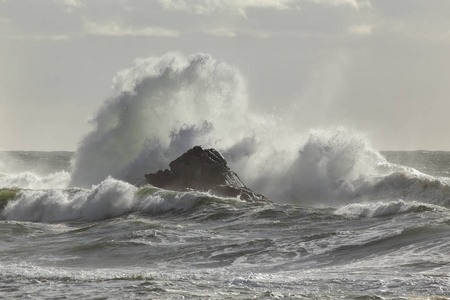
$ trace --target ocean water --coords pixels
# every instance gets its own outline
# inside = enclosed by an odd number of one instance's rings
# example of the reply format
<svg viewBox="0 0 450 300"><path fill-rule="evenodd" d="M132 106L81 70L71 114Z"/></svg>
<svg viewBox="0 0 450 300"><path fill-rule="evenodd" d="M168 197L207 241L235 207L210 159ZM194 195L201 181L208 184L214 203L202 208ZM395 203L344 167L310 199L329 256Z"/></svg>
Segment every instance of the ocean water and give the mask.
<svg viewBox="0 0 450 300"><path fill-rule="evenodd" d="M115 91L91 119L92 130L81 139L75 152L0 151L0 299L270 299L275 298L326 299L450 299L450 152L416 151L376 152L365 135L350 129L299 129L289 117L256 114L248 102L244 79L236 69L207 55L199 54L187 57L174 53L138 61L129 69L119 72L114 81ZM230 166L250 188L267 196L273 203L247 203L237 198L219 198L204 192L177 192L160 189L145 184L144 174L163 168L193 145L216 148L224 155Z"/></svg>
<svg viewBox="0 0 450 300"><path fill-rule="evenodd" d="M61 188L61 177L68 181L71 152L1 152L0 159L14 165L18 173L2 173L0 196L1 217L0 226L0 298L59 299L69 298L86 299L153 299L182 298L207 299L291 298L310 299L447 299L450 295L450 196L449 177L441 176L449 170L450 152L419 152L386 152L381 154L398 163L413 161L427 173L397 171L378 180L370 198L355 198L347 204L323 205L279 204L249 204L236 199L217 198L206 193L191 192L187 193L167 191L148 186L137 187L120 180L109 178L91 188ZM44 169L45 173L32 173L26 169ZM14 167L4 162L3 168Z"/></svg>

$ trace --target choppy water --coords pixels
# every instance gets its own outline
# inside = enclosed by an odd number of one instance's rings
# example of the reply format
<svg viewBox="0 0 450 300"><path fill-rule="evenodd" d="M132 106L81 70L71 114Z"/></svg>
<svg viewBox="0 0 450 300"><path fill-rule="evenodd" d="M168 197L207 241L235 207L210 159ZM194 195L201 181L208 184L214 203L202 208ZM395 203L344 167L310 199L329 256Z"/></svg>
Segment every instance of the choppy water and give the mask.
<svg viewBox="0 0 450 300"><path fill-rule="evenodd" d="M427 202L423 193L435 196L435 183L416 178L422 189L419 201L411 194L401 198L363 200L337 206L285 204L248 204L236 199L223 199L200 193L176 193L149 187L139 188L115 179L108 179L92 189L63 188L49 189L17 188L15 197L8 196L5 189L0 196L8 203L3 210L0 225L0 295L5 298L59 299L66 298L101 299L158 299L176 298L221 299L278 298L282 297L316 299L428 299L432 297L450 297L450 239L449 186L442 183L444 204L440 205ZM11 162L19 162L29 167L37 166L44 161L51 161L53 171L66 171L72 153L7 153ZM432 176L446 173L445 166L433 163L439 155L439 161L449 161L450 152L423 152L413 154L423 157L420 163ZM412 154L408 152L385 152L388 158L408 162ZM5 174L0 178L9 190L14 187L6 185L12 174ZM399 180L394 175L383 180ZM431 164L423 163L428 155ZM19 172L16 177L31 175ZM400 179L393 187L405 183ZM399 190L412 190L407 185ZM25 184L37 184L32 179ZM35 178L46 178L44 173Z"/></svg>

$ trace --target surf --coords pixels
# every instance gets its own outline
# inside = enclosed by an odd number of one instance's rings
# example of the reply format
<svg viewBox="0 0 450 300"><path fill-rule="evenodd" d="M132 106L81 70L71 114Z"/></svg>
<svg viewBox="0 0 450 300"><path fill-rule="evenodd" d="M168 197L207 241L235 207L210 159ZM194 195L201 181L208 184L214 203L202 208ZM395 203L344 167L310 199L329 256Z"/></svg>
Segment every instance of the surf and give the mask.
<svg viewBox="0 0 450 300"><path fill-rule="evenodd" d="M53 153L61 160L50 168L21 168L0 164L0 187L19 190L12 199L5 200L4 218L36 221L95 220L115 217L147 209L161 207L189 206L193 199L205 195L193 192L172 194L168 192L160 192L142 197L141 191L146 184L144 174L166 168L169 162L195 145L216 149L223 154L229 165L251 189L266 196L275 203L314 206L338 207L352 203L370 201L416 201L448 207L450 203L450 191L447 177L427 175L412 168L388 162L382 154L375 150L364 133L343 127L330 129L310 128L299 130L292 122L295 116L285 118L260 112L252 107L248 94L246 80L237 68L206 54L199 53L188 56L178 53L169 53L162 56L136 60L130 68L118 72L113 81L113 93L99 108L90 121L92 130L84 136L74 154ZM18 161L31 161L43 153L20 153ZM2 161L14 161L3 156Z"/></svg>

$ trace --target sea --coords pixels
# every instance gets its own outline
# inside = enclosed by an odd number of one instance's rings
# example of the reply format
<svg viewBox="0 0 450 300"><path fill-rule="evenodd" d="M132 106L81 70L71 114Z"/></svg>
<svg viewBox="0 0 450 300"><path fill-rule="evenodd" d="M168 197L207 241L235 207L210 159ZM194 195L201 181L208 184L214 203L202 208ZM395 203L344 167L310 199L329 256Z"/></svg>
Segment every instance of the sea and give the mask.
<svg viewBox="0 0 450 300"><path fill-rule="evenodd" d="M387 161L408 167L409 172L398 171L378 179L371 198L361 197L340 205L310 205L277 203L247 203L240 200L215 197L207 193L166 191L148 185L136 186L110 177L88 189L66 187L73 152L20 152L1 152L2 167L10 171L1 173L0 208L0 298L9 299L268 299L276 298L321 299L450 299L450 152L415 151L411 152L381 152Z"/></svg>
<svg viewBox="0 0 450 300"><path fill-rule="evenodd" d="M114 81L115 91L91 118L92 129L79 141L76 151L0 151L0 299L348 299L367 300L382 299L437 300L450 299L450 151L377 151L365 134L348 128L299 129L294 117L255 113L245 91L245 81L235 68L204 54L187 56L175 53L136 61L132 67L118 73ZM248 203L238 198L221 198L204 191L179 192L161 189L146 184L144 174L168 167L169 163L194 145L216 148L248 187L270 199L270 203Z"/></svg>

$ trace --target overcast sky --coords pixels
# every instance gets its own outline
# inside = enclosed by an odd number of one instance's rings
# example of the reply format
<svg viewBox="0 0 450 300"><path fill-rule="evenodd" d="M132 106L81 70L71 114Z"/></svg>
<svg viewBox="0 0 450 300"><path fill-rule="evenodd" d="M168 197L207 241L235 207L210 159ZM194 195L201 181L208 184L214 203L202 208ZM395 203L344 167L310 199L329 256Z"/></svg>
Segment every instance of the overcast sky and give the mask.
<svg viewBox="0 0 450 300"><path fill-rule="evenodd" d="M343 125L365 133L378 150L450 150L450 1L444 0L182 0L0 0L0 150L75 150L79 139L90 130L87 121L111 94L112 79L117 72L132 65L133 59L162 55L176 50L187 55L198 52L209 53L214 57L238 68L246 79L251 107L265 113L294 116L292 126L300 130Z"/></svg>

